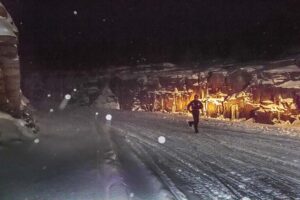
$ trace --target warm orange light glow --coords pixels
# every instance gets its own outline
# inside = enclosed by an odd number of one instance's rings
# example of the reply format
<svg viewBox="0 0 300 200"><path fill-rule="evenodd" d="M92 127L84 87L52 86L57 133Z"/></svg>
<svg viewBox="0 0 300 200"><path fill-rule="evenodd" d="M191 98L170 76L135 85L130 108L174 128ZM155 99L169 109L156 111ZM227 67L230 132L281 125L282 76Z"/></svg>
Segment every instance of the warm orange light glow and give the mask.
<svg viewBox="0 0 300 200"><path fill-rule="evenodd" d="M174 92L161 94L159 99L156 99L156 102L160 102L161 111L174 112L182 112L187 113L188 117L192 115L187 111L187 106L189 102L193 100L195 95L199 95L200 99L199 99L203 104L203 115L208 117L221 118L238 119L242 118L246 119L253 118L257 119L266 123L272 123L277 120L289 119L291 118L286 116L292 116L293 110L296 110L296 104L292 98L281 99L272 101L273 100L264 100L259 103L255 103L253 96L250 92L245 92L235 93L231 95L224 93L219 91L214 93L209 93L208 90L204 89L197 90L198 92L192 90L186 91L181 91L177 89L174 89ZM295 115L295 119L299 118L298 115Z"/></svg>

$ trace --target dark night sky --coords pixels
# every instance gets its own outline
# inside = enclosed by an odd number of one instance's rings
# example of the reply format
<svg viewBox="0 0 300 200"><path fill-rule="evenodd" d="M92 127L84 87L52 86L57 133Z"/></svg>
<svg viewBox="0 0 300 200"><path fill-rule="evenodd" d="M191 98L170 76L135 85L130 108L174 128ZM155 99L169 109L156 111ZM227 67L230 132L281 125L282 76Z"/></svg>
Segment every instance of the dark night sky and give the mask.
<svg viewBox="0 0 300 200"><path fill-rule="evenodd" d="M76 67L115 64L130 64L167 61L176 62L196 62L206 60L219 59L223 60L234 59L243 61L255 59L271 59L293 52L299 52L300 42L300 0L261 0L257 1L235 0L120 0L1 0L5 5L15 20L20 32L20 53L24 61L32 61L38 64L56 67L60 65ZM75 9L79 14L74 15Z"/></svg>

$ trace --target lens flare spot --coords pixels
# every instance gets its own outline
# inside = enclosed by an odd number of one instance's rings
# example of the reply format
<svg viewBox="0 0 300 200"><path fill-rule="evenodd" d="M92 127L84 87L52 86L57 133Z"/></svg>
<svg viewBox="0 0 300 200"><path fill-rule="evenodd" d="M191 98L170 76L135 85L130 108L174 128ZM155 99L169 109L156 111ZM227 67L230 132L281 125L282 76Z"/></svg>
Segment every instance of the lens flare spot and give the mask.
<svg viewBox="0 0 300 200"><path fill-rule="evenodd" d="M164 144L166 142L166 138L164 136L160 136L159 138L158 136L158 141L160 144Z"/></svg>
<svg viewBox="0 0 300 200"><path fill-rule="evenodd" d="M107 121L111 121L112 119L112 115L111 114L107 114L105 118L106 118Z"/></svg>
<svg viewBox="0 0 300 200"><path fill-rule="evenodd" d="M65 97L66 100L70 100L71 99L71 95L70 94L66 94Z"/></svg>

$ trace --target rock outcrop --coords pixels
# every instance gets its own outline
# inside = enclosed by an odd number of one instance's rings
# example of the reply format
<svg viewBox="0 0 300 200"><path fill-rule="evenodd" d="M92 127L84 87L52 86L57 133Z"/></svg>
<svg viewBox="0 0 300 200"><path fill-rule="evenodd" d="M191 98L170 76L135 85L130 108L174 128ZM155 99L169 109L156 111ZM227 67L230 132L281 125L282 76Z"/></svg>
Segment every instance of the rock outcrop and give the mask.
<svg viewBox="0 0 300 200"><path fill-rule="evenodd" d="M8 112L16 116L20 115L21 105L20 79L20 64L18 54L18 31L11 17L1 2L0 3L0 110Z"/></svg>
<svg viewBox="0 0 300 200"><path fill-rule="evenodd" d="M187 112L186 106L196 93L204 104L204 115L208 117L221 118L226 118L234 120L242 119L244 120L272 124L290 124L297 125L299 120L300 110L300 70L297 59L290 59L273 62L267 62L256 64L247 65L243 64L238 64L211 66L181 66L168 63L131 66L112 67L107 70L99 70L94 72L80 71L76 72L75 76L73 72L61 71L58 77L57 72L49 71L44 72L38 76L44 81L39 85L45 85L43 94L38 96L45 98L47 93L51 92L53 100L57 96L58 100L62 98L61 91L64 93L70 93L76 87L78 90L72 99L73 102L85 102L80 105L86 105L97 104L101 106L117 108L124 110L155 112ZM29 85L38 85L28 81ZM52 84L45 83L48 79ZM63 77L69 77L69 82ZM61 80L56 81L60 76ZM31 91L36 94L35 90Z"/></svg>
<svg viewBox="0 0 300 200"><path fill-rule="evenodd" d="M122 109L142 111L185 112L187 103L191 100L194 94L198 94L205 106L204 113L207 117L238 119L252 119L257 122L272 124L277 123L292 124L299 120L300 112L300 69L295 59L266 63L262 65L239 66L216 66L203 70L197 67L186 69L173 65L170 69L162 66L156 70L149 70L149 67L142 70L143 67L138 67L134 73L131 72L132 68L122 68L122 73L118 73L113 79L113 92L117 95L120 100L120 105Z"/></svg>

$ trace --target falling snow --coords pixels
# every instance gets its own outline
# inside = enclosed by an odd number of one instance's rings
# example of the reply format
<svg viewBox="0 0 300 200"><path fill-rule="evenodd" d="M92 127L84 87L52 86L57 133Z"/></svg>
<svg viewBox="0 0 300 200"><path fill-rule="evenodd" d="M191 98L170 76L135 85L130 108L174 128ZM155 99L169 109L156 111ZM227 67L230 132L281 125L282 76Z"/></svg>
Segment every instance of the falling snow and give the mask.
<svg viewBox="0 0 300 200"><path fill-rule="evenodd" d="M166 138L164 136L160 136L159 138L158 136L158 141L160 144L164 144L166 142Z"/></svg>
<svg viewBox="0 0 300 200"><path fill-rule="evenodd" d="M112 115L111 114L107 114L105 118L106 118L107 121L111 121L112 119Z"/></svg>
<svg viewBox="0 0 300 200"><path fill-rule="evenodd" d="M65 97L66 100L70 100L71 99L71 95L70 94L66 94Z"/></svg>

